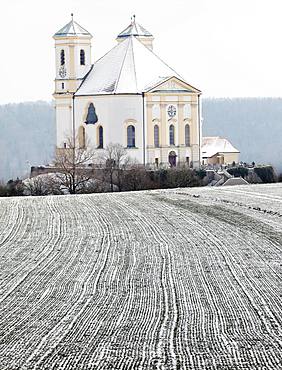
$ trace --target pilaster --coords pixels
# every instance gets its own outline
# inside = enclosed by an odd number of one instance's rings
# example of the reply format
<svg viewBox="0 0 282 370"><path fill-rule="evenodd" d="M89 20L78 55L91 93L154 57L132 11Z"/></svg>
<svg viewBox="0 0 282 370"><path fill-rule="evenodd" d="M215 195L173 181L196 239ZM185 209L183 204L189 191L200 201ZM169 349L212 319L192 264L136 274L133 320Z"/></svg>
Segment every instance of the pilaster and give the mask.
<svg viewBox="0 0 282 370"><path fill-rule="evenodd" d="M184 121L184 107L185 103L181 102L179 102L178 105L178 145L180 146L184 146L185 144L185 138Z"/></svg>
<svg viewBox="0 0 282 370"><path fill-rule="evenodd" d="M152 108L154 103L153 102L149 102L147 101L147 138L147 146L152 147L153 147L154 143L154 128L152 122Z"/></svg>
<svg viewBox="0 0 282 370"><path fill-rule="evenodd" d="M161 111L161 115L160 134L160 146L163 147L168 145L167 142L167 120L166 109L167 103L161 102L160 105Z"/></svg>
<svg viewBox="0 0 282 370"><path fill-rule="evenodd" d="M70 79L74 79L76 78L75 73L75 45L69 45L69 56L70 60L69 61L70 75Z"/></svg>
<svg viewBox="0 0 282 370"><path fill-rule="evenodd" d="M198 104L194 102L192 102L191 105L191 119L192 123L190 128L191 130L191 144L198 144Z"/></svg>

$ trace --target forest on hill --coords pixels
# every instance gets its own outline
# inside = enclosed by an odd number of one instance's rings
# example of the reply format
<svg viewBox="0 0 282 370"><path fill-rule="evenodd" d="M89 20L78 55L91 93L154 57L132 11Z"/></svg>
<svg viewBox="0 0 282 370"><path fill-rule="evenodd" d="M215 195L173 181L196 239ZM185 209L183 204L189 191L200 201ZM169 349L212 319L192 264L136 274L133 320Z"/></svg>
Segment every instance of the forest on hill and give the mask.
<svg viewBox="0 0 282 370"><path fill-rule="evenodd" d="M234 99L214 98L212 99L203 99L203 136L223 136L230 140L235 147L241 152L240 159L243 161L274 165L278 171L282 171L282 98L238 98ZM55 121L54 108L50 102L36 102L4 105L0 106L0 125L1 129L0 142L0 180L6 181L12 178L23 177L27 175L31 165L39 165L46 164L51 161L55 146Z"/></svg>
<svg viewBox="0 0 282 370"><path fill-rule="evenodd" d="M51 103L38 101L29 103L11 104L0 106L0 125L1 129L0 142L0 180L8 181L8 179L25 177L29 172L31 165L39 165L46 164L51 160L55 145L55 118L54 109Z"/></svg>
<svg viewBox="0 0 282 370"><path fill-rule="evenodd" d="M275 167L277 171L282 171L282 98L247 98L225 99L204 99L202 112L203 118L203 136L223 136L230 140L233 145L241 152L240 159L244 162L250 162L255 161L256 164L271 164Z"/></svg>

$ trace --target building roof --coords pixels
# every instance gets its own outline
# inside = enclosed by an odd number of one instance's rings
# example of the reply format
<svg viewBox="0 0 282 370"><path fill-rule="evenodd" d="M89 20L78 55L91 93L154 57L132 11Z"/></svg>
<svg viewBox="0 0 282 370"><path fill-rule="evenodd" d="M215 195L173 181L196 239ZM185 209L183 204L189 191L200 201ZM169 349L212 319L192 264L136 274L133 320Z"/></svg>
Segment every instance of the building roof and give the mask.
<svg viewBox="0 0 282 370"><path fill-rule="evenodd" d="M135 21L135 16L133 16L133 21L132 19L131 24L118 35L117 38L125 38L131 36L144 37L148 37L152 38L153 36L150 32L145 29L145 28Z"/></svg>
<svg viewBox="0 0 282 370"><path fill-rule="evenodd" d="M246 180L241 177L232 177L234 178L229 178L226 182L222 184L222 186L226 186L241 185L249 185L249 184Z"/></svg>
<svg viewBox="0 0 282 370"><path fill-rule="evenodd" d="M219 153L240 153L227 139L219 137L203 137L202 142L202 156L205 158L209 158Z"/></svg>
<svg viewBox="0 0 282 370"><path fill-rule="evenodd" d="M165 63L153 52L145 46L135 36L129 36L119 43L105 55L96 62L82 83L75 95L79 96L83 95L112 94L140 94L149 90L152 86L164 81L171 77L176 77L183 80L177 73Z"/></svg>
<svg viewBox="0 0 282 370"><path fill-rule="evenodd" d="M90 33L76 22L73 20L73 16L72 19L72 20L57 32L55 33L54 37L59 37L78 36L92 36Z"/></svg>

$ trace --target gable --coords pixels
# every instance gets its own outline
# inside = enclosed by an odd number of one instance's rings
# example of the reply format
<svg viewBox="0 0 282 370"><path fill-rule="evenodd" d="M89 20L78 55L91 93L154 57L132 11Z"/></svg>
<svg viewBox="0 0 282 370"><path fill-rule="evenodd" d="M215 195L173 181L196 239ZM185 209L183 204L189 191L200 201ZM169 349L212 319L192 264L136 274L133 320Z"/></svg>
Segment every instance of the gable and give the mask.
<svg viewBox="0 0 282 370"><path fill-rule="evenodd" d="M202 92L184 81L176 77L170 77L172 78L167 79L152 86L147 90L147 92L156 93L192 93L199 94Z"/></svg>

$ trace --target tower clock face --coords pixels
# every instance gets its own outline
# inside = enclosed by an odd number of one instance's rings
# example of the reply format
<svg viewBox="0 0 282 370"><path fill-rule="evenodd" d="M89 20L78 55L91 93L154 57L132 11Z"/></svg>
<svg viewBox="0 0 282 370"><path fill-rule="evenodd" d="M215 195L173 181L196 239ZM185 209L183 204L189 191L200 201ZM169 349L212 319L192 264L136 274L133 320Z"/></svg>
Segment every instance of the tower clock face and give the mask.
<svg viewBox="0 0 282 370"><path fill-rule="evenodd" d="M61 78L65 78L66 76L66 70L64 66L61 66L59 70L59 75Z"/></svg>
<svg viewBox="0 0 282 370"><path fill-rule="evenodd" d="M169 117L172 118L176 115L176 107L172 105L169 105L167 110L168 114Z"/></svg>

